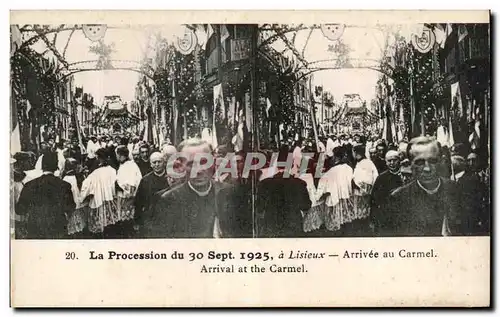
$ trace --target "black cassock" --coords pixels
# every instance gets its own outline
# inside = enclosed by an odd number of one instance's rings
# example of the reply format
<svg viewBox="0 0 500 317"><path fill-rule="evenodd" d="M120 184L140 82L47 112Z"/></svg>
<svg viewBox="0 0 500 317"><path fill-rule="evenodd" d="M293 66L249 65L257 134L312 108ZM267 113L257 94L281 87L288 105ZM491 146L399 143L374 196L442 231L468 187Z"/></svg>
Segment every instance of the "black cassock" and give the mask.
<svg viewBox="0 0 500 317"><path fill-rule="evenodd" d="M165 189L169 189L169 185L167 175L158 176L152 172L142 178L136 192L135 201L135 220L137 224L142 224L142 217L145 211L149 209L154 202L155 194L160 191Z"/></svg>
<svg viewBox="0 0 500 317"><path fill-rule="evenodd" d="M383 225L384 212L388 211L383 209L385 205L386 205L391 193L396 189L403 185L402 175L398 174L394 174L387 170L378 176L374 184L371 195L371 210L370 217L372 222L375 227L375 231L376 233L380 231L380 226Z"/></svg>
<svg viewBox="0 0 500 317"><path fill-rule="evenodd" d="M422 189L416 180L410 182L393 191L384 208L384 214L381 220L380 230L379 234L382 236L442 236L443 232L445 217L448 221L448 226L449 230L452 235L457 235L459 230L458 225L460 220L457 215L461 207L456 184L448 179L441 178L439 187L437 191L431 194Z"/></svg>
<svg viewBox="0 0 500 317"><path fill-rule="evenodd" d="M27 215L27 222L23 224L26 226L27 236L24 238L33 239L59 239L67 236L67 220L66 215L70 215L75 209L75 202L74 202L70 184L58 178L51 174L47 174L35 179L27 183L21 192L16 208L17 215Z"/></svg>
<svg viewBox="0 0 500 317"><path fill-rule="evenodd" d="M236 238L243 237L239 229L241 226L238 222L237 213L241 213L241 202L235 194L236 187L228 184L214 183L207 196L200 196L190 188L187 182L185 182L176 186L169 190L164 190L157 193L157 197L154 204L144 215L144 224L140 231L140 236L144 238L213 238L217 220L219 231L223 238Z"/></svg>
<svg viewBox="0 0 500 317"><path fill-rule="evenodd" d="M303 225L303 217L301 211L308 211L311 206L311 201L307 189L307 184L302 180L294 177L284 178L282 172L273 177L262 180L258 185L257 211L262 214L263 222L261 226L262 232L261 237L299 237L304 236Z"/></svg>

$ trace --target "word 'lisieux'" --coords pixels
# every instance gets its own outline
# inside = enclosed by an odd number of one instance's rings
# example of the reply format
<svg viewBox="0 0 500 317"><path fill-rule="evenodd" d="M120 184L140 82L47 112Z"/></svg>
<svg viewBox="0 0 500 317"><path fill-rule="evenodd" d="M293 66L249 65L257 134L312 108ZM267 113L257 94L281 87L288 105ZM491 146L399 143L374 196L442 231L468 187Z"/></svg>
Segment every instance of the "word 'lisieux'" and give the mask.
<svg viewBox="0 0 500 317"><path fill-rule="evenodd" d="M198 153L193 156L185 153L180 152L170 156L167 165L167 174L174 178L182 178L186 177L186 169L181 169L175 168L177 162L184 162L186 166L191 167L189 176L193 178L197 176L200 172L214 169L215 175L218 176L228 173L233 177L249 178L250 171L255 171L261 169L265 166L267 159L265 154L259 152L246 154L246 158L240 157L240 162L244 160L242 169L238 171L237 156L233 153L229 153L224 157L219 157L215 158L211 153ZM271 163L268 170L269 176L274 175L277 169L283 170L283 178L289 178L292 174L299 175L306 173L310 159L314 157L315 153L302 153L302 158L299 163L295 161L292 153L288 153L286 161L282 160L278 161L278 153L273 153L271 159ZM323 175L323 169L326 157L321 152L314 173L314 177L319 178Z"/></svg>

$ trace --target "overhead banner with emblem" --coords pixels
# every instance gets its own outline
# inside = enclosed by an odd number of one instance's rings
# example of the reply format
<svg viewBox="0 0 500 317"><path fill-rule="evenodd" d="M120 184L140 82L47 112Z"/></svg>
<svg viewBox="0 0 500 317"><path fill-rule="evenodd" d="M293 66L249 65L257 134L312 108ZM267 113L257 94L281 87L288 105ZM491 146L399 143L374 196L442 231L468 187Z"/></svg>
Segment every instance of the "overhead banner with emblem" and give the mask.
<svg viewBox="0 0 500 317"><path fill-rule="evenodd" d="M418 50L421 53L427 53L433 48L436 41L436 38L434 32L426 26L424 26L421 34L412 34L411 38L411 42L414 48Z"/></svg>
<svg viewBox="0 0 500 317"><path fill-rule="evenodd" d="M321 30L324 36L328 39L332 41L335 41L339 39L343 34L345 29L345 25L343 24L322 24L321 26Z"/></svg>
<svg viewBox="0 0 500 317"><path fill-rule="evenodd" d="M185 27L182 34L181 35L176 37L174 44L175 48L182 54L184 55L188 55L192 53L195 48L197 44L197 39L196 35L194 31L186 27Z"/></svg>
<svg viewBox="0 0 500 317"><path fill-rule="evenodd" d="M99 41L99 40L103 39L107 29L107 25L92 24L82 25L82 30L86 38L87 38L93 42Z"/></svg>

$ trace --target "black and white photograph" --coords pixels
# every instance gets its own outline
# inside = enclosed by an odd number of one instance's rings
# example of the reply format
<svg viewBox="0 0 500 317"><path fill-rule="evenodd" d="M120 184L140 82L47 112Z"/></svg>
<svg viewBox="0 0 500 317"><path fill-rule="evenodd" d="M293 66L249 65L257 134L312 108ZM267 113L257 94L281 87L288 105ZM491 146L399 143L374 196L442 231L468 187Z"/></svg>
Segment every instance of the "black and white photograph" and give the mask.
<svg viewBox="0 0 500 317"><path fill-rule="evenodd" d="M12 239L204 239L424 237L489 236L491 213L491 55L489 23L385 23L382 19L376 24L353 23L289 24L10 24L10 147L11 189L10 232Z"/></svg>

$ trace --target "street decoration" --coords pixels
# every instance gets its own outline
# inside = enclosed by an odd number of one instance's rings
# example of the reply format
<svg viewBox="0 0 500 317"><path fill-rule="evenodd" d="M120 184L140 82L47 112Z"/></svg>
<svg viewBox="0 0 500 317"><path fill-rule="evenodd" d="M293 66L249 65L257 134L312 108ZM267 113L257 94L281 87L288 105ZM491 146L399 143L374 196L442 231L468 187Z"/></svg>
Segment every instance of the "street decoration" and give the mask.
<svg viewBox="0 0 500 317"><path fill-rule="evenodd" d="M335 41L339 39L343 34L345 29L345 25L343 24L322 24L321 26L321 30L324 36L328 39L332 41Z"/></svg>
<svg viewBox="0 0 500 317"><path fill-rule="evenodd" d="M182 35L176 37L174 41L175 48L182 54L184 55L188 55L192 53L195 48L197 44L197 39L196 35L194 31L186 27L185 27Z"/></svg>
<svg viewBox="0 0 500 317"><path fill-rule="evenodd" d="M102 41L100 41L97 43L89 47L89 52L97 55L98 56L98 60L96 66L97 69L112 69L113 67L111 63L111 54L115 52L115 47L114 43L106 44Z"/></svg>
<svg viewBox="0 0 500 317"><path fill-rule="evenodd" d="M87 38L93 42L96 42L102 40L105 34L107 29L107 25L95 24L87 24L82 26L82 30L86 38Z"/></svg>
<svg viewBox="0 0 500 317"><path fill-rule="evenodd" d="M436 41L436 38L434 32L430 29L427 27L425 25L422 31L422 34L412 34L411 38L411 42L414 47L421 53L428 53L433 47Z"/></svg>

